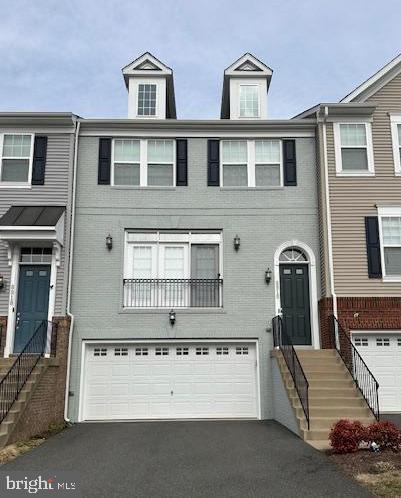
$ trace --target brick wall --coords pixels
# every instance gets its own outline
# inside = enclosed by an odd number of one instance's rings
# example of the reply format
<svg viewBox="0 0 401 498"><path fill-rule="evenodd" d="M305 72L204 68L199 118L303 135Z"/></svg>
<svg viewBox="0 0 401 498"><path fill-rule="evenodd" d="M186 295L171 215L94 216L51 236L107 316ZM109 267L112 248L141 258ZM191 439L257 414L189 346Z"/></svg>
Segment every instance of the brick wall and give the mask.
<svg viewBox="0 0 401 498"><path fill-rule="evenodd" d="M0 357L4 357L4 350L6 341L7 325L7 316L0 316Z"/></svg>
<svg viewBox="0 0 401 498"><path fill-rule="evenodd" d="M29 401L28 405L20 418L8 442L10 443L28 439L47 430L50 424L61 424L64 419L64 409L65 383L68 353L68 347L70 320L66 317L54 317L52 320L58 324L56 340L56 358L48 361L52 363L41 378L38 385Z"/></svg>
<svg viewBox="0 0 401 498"><path fill-rule="evenodd" d="M338 318L341 324L346 331L355 330L401 330L401 297L341 297L337 299L337 308ZM329 317L332 313L332 298L322 298L319 303L320 328L322 348L333 348L331 329Z"/></svg>

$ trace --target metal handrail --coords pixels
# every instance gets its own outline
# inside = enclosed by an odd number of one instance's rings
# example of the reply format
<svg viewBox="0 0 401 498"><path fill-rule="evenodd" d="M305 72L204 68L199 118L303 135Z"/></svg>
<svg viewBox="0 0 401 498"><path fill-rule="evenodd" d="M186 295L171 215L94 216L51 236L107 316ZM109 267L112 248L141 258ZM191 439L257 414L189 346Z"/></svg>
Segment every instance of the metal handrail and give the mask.
<svg viewBox="0 0 401 498"><path fill-rule="evenodd" d="M40 359L46 351L48 343L48 336L49 326L53 332L57 327L58 324L44 320L39 325L23 349L18 355L9 370L0 382L0 423L4 420L30 376Z"/></svg>
<svg viewBox="0 0 401 498"><path fill-rule="evenodd" d="M379 384L373 374L352 342L349 336L343 328L335 316L331 315L332 332L333 340L336 349L352 377L356 385L376 419L379 420L380 416L378 394Z"/></svg>
<svg viewBox="0 0 401 498"><path fill-rule="evenodd" d="M285 329L284 323L281 316L279 314L273 318L272 322L274 346L279 348L285 360L288 369L290 373L304 413L307 423L308 431L310 427L309 390L309 384L291 339L288 335Z"/></svg>

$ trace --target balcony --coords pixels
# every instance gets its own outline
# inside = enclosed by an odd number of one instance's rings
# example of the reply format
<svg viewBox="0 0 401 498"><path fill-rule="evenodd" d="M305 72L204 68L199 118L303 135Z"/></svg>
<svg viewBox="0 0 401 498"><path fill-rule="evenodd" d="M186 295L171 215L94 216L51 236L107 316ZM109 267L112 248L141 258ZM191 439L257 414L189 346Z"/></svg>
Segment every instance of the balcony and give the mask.
<svg viewBox="0 0 401 498"><path fill-rule="evenodd" d="M222 308L222 290L223 280L219 278L214 279L123 279L123 304L124 308Z"/></svg>

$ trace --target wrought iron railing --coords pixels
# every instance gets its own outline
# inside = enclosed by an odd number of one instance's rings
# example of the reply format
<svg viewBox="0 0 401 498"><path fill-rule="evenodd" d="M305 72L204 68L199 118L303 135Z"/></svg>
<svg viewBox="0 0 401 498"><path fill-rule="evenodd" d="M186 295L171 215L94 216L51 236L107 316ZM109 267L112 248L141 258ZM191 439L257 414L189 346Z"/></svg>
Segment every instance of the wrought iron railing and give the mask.
<svg viewBox="0 0 401 498"><path fill-rule="evenodd" d="M273 318L272 322L274 346L279 348L285 360L288 369L290 373L306 419L308 430L310 427L309 392L309 384L293 344L285 329L285 325L282 317L278 315Z"/></svg>
<svg viewBox="0 0 401 498"><path fill-rule="evenodd" d="M333 314L331 320L332 336L335 347L351 375L357 387L360 391L373 414L378 421L380 416L378 394L379 384L355 347L349 336Z"/></svg>
<svg viewBox="0 0 401 498"><path fill-rule="evenodd" d="M52 337L57 327L57 324L45 320L41 322L21 352L19 353L14 362L0 383L0 423L4 420L17 399L20 392L23 388L40 359L49 348L48 338Z"/></svg>
<svg viewBox="0 0 401 498"><path fill-rule="evenodd" d="M215 279L124 279L123 284L123 303L124 307L146 308L178 308L183 307L210 308L215 308L222 307L222 289L223 281L220 277Z"/></svg>

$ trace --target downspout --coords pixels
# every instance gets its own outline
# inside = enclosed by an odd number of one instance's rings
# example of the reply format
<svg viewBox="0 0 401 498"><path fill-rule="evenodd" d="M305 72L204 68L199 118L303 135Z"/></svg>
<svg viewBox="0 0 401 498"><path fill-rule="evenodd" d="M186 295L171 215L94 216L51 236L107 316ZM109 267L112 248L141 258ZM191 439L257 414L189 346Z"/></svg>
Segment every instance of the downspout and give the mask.
<svg viewBox="0 0 401 498"><path fill-rule="evenodd" d="M324 178L325 176L325 196L326 200L325 205L326 211L327 233L328 254L329 274L330 292L333 302L333 314L337 319L337 298L335 290L334 275L333 253L332 232L331 212L330 205L329 175L328 165L327 142L327 127L326 125L328 113L328 107L324 105L323 112L324 112L322 122L323 146ZM338 333L336 329L336 334L335 339L338 346Z"/></svg>
<svg viewBox="0 0 401 498"><path fill-rule="evenodd" d="M70 244L69 266L68 273L67 302L67 314L70 318L70 326L68 348L68 354L66 374L65 388L64 419L67 423L71 421L68 417L69 399L70 370L71 366L72 348L72 342L74 326L74 316L71 312L71 298L72 278L72 274L74 251L75 216L76 195L77 173L78 145L79 140L80 122L79 117L76 126L74 144L73 175L73 188L72 192L71 215Z"/></svg>

